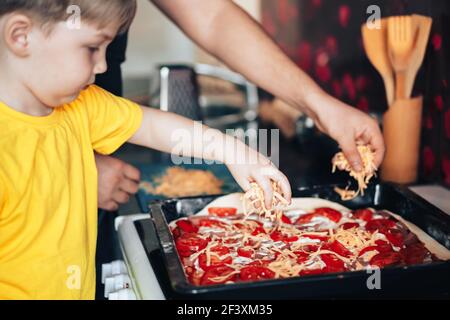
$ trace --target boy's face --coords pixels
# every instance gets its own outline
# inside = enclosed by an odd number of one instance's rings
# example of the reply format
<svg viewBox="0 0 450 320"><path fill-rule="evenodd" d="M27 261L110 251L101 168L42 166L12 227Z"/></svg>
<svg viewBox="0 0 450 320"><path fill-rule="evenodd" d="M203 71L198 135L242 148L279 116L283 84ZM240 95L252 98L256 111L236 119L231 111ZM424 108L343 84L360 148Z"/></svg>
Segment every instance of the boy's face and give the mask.
<svg viewBox="0 0 450 320"><path fill-rule="evenodd" d="M49 107L57 107L75 100L83 89L94 82L96 75L106 72L107 66L105 57L107 48L117 33L119 27L112 24L101 29L91 24L83 23L80 29L70 29L64 21L54 25L50 34L46 34L40 27L33 27L28 38L28 55L22 60L23 64L17 63L25 76L22 80L28 88L40 102Z"/></svg>

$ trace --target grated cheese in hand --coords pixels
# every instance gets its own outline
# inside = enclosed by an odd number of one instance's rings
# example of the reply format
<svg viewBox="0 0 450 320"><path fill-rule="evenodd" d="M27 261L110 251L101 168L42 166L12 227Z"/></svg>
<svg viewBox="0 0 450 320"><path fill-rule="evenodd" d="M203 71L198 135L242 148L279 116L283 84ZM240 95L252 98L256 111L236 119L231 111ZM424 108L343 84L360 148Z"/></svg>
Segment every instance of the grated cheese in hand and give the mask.
<svg viewBox="0 0 450 320"><path fill-rule="evenodd" d="M360 155L363 162L363 169L359 172L354 171L352 167L342 152L337 153L333 158L332 163L333 167L332 171L333 173L337 170L335 169L347 171L351 177L352 177L357 181L358 185L358 190L349 190L347 186L345 189L337 188L333 189L341 196L342 201L347 201L355 198L360 194L364 195L364 191L367 187L367 185L372 177L374 176L377 169L374 163L375 153L371 150L369 146L358 145L358 151Z"/></svg>

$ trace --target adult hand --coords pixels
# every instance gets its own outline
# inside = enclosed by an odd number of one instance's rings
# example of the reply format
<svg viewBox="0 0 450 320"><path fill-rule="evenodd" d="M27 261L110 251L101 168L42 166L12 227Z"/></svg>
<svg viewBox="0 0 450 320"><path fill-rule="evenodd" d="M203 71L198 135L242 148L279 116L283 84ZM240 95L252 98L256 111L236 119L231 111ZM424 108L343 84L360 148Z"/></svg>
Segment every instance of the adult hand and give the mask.
<svg viewBox="0 0 450 320"><path fill-rule="evenodd" d="M128 202L131 195L135 194L138 191L140 178L140 174L139 170L118 159L108 156L96 154L95 156L98 172L98 204L99 208L109 211L114 211L118 209L120 204L124 204Z"/></svg>
<svg viewBox="0 0 450 320"><path fill-rule="evenodd" d="M315 106L316 116L316 124L319 128L322 131L338 142L345 156L355 171L359 171L363 168L362 161L357 148L358 143L370 146L375 153L375 164L378 168L384 158L385 148L383 137L377 121L366 114L324 93L316 95L310 97L309 104Z"/></svg>

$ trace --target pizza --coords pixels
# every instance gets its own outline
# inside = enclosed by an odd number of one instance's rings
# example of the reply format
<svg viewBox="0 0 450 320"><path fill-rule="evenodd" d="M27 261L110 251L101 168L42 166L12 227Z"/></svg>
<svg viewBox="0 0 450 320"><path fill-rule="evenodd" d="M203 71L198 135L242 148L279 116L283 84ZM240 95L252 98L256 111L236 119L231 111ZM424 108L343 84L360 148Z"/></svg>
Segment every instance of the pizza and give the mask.
<svg viewBox="0 0 450 320"><path fill-rule="evenodd" d="M308 276L322 274L348 272L368 269L423 264L450 258L448 251L442 247L445 255L436 255L430 246L421 241L423 235L419 238L402 219L387 211L368 208L351 211L342 206L321 199L303 198L293 199L293 204L283 210L280 222L262 218L257 213L245 216L242 204L237 203L235 195L229 195L212 203L198 214L173 221L169 224L181 262L188 280L192 285L203 286ZM226 207L226 203L233 204Z"/></svg>
<svg viewBox="0 0 450 320"><path fill-rule="evenodd" d="M268 219L276 224L277 224L281 221L283 210L289 203L283 196L281 193L281 188L278 183L272 181L273 196L271 203L271 209L268 209L265 204L264 197L264 191L258 184L254 182L250 184L250 189L242 196L242 200L244 215L247 219L250 215L255 214L259 217L263 219Z"/></svg>

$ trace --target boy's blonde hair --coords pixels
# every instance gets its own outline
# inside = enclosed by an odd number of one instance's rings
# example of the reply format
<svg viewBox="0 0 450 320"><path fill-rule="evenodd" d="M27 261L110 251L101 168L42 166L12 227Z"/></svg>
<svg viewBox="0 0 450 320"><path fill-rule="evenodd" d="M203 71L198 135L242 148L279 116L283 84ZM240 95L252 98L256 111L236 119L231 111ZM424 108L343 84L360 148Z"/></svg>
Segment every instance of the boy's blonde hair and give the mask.
<svg viewBox="0 0 450 320"><path fill-rule="evenodd" d="M18 12L29 15L39 21L43 27L51 27L52 24L69 19L73 13L68 10L70 6L76 5L80 8L82 24L84 20L91 24L96 24L101 28L113 22L120 24L119 33L125 32L130 26L135 16L137 7L136 0L0 0L0 18L5 15L14 12Z"/></svg>

